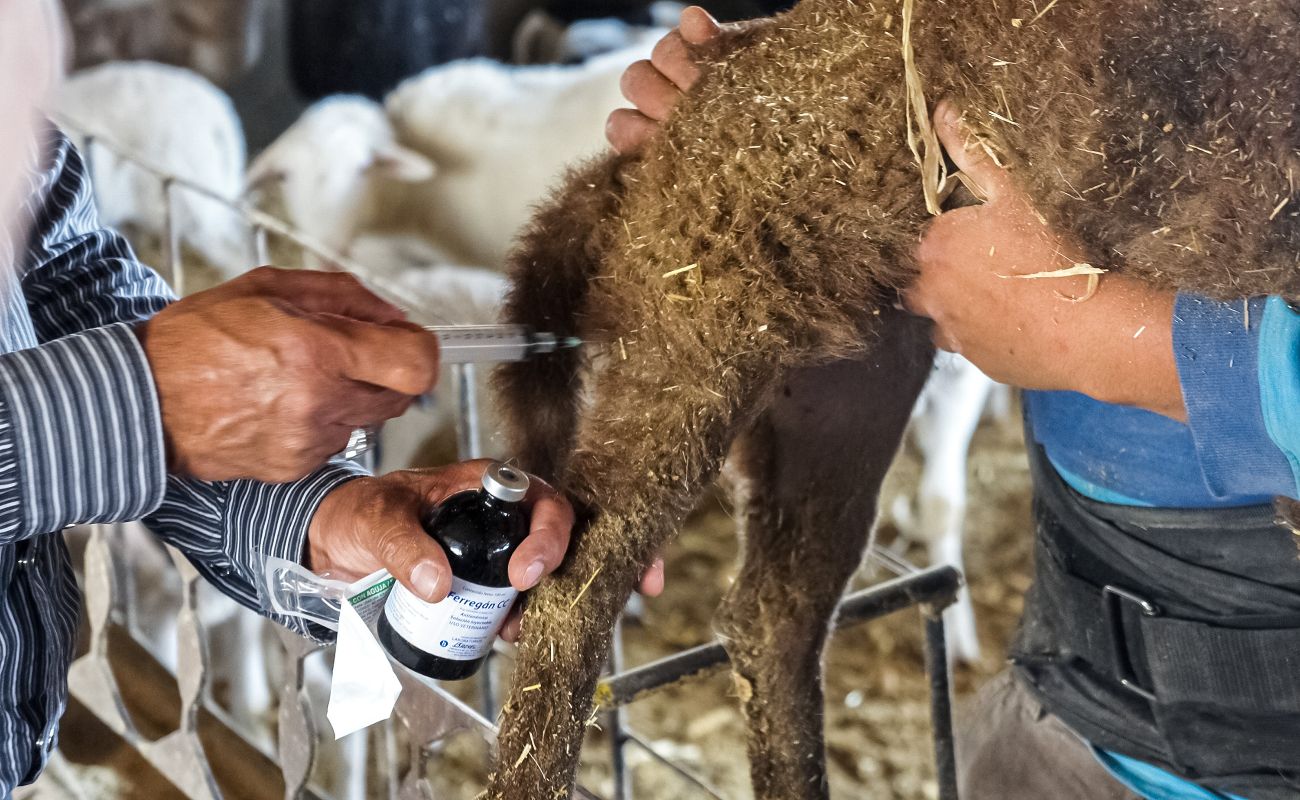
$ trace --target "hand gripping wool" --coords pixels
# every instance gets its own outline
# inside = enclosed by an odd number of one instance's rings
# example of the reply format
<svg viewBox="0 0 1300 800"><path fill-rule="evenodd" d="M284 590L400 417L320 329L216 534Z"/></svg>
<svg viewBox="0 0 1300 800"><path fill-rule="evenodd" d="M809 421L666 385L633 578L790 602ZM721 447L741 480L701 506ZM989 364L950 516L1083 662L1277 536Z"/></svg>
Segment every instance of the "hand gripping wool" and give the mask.
<svg viewBox="0 0 1300 800"><path fill-rule="evenodd" d="M500 759L487 796L509 800L567 797L614 621L642 569L671 536L730 450L740 483L745 562L717 617L747 718L755 796L783 800L826 796L819 662L830 616L869 536L879 486L932 360L924 326L890 309L915 270L910 255L928 215L922 180L936 181L933 152L921 175L907 139L930 110L909 105L902 42L903 6L886 0L805 0L800 5L704 52L705 75L639 157L609 157L577 169L536 217L514 256L507 320L607 344L589 353L507 366L498 375L522 465L558 482L580 507L583 519L569 561L534 596L524 622L520 657L500 736ZM1300 198L1295 197L1300 166L1300 74L1295 70L1300 6L1290 0L1221 4L1204 0L917 0L910 2L915 92L957 100L980 139L1028 188L1040 214L1087 245L1090 262L1162 286L1233 299L1263 293L1300 296Z"/></svg>

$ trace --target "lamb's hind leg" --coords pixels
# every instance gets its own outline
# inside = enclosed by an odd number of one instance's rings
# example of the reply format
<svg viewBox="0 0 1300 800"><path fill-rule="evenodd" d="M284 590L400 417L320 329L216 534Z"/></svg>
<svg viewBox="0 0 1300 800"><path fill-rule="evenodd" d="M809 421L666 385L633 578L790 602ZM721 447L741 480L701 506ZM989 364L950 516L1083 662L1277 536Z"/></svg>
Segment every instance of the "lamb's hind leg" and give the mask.
<svg viewBox="0 0 1300 800"><path fill-rule="evenodd" d="M904 433L912 406L929 372L931 352L926 331L914 319L900 317L890 322L871 360L840 363L793 372L772 406L738 445L729 468L736 470L743 511L744 559L740 574L718 612L717 626L732 660L733 678L749 724L749 750L755 796L761 800L823 798L827 793L822 726L821 655L833 611L869 540L880 484Z"/></svg>
<svg viewBox="0 0 1300 800"><path fill-rule="evenodd" d="M629 348L628 360L616 359L594 377L595 405L583 417L576 448L565 475L564 487L592 521L577 528L568 560L532 593L523 621L519 657L498 740L498 763L487 793L492 800L562 800L569 796L583 734L592 717L593 692L610 645L611 631L641 573L679 527L704 485L714 478L730 442L767 398L777 367L745 363L734 372L716 371L712 384L683 386L669 401L653 402L682 370L662 357L662 352ZM686 325L674 319L666 328L690 332Z"/></svg>

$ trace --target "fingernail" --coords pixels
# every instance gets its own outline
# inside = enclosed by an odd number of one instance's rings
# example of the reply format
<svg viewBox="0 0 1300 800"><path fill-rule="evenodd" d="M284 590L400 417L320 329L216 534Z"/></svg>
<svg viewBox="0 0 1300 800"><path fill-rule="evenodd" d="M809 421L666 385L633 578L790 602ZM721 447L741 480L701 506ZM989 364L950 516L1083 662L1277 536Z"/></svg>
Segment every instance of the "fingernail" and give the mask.
<svg viewBox="0 0 1300 800"><path fill-rule="evenodd" d="M954 103L943 101L941 111L941 119L944 123L952 125L957 124L960 120L961 113Z"/></svg>
<svg viewBox="0 0 1300 800"><path fill-rule="evenodd" d="M410 579L417 592L430 601L436 596L440 584L441 572L434 564L427 562L422 562L412 571Z"/></svg>
<svg viewBox="0 0 1300 800"><path fill-rule="evenodd" d="M530 589L537 584L543 573L545 566L541 559L531 562L524 572L522 581L525 589Z"/></svg>

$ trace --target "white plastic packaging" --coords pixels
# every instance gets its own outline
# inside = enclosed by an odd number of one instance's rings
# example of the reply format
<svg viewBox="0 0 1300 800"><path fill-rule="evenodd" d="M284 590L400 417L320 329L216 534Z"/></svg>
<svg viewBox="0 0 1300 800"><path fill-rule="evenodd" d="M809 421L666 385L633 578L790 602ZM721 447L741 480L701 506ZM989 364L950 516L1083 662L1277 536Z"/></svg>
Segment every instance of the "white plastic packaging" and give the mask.
<svg viewBox="0 0 1300 800"><path fill-rule="evenodd" d="M301 618L338 632L327 716L337 739L390 717L402 688L388 656L376 638L373 627L395 582L391 575L383 569L350 583L316 575L300 565L280 558L268 557L264 566L264 600L269 609L283 616Z"/></svg>

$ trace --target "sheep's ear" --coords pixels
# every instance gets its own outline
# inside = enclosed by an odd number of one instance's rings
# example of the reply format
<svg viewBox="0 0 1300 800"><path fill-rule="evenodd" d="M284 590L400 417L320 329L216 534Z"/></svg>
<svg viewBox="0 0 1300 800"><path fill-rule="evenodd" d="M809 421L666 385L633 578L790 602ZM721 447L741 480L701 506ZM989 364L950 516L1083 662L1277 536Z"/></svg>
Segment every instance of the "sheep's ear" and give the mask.
<svg viewBox="0 0 1300 800"><path fill-rule="evenodd" d="M283 169L267 168L255 163L245 179L244 195L248 195L265 190L269 186L279 183L287 177L287 172Z"/></svg>
<svg viewBox="0 0 1300 800"><path fill-rule="evenodd" d="M415 151L396 144L390 144L377 149L374 154L370 167L372 171L384 177L403 182L419 182L431 179L436 172L435 164L427 157Z"/></svg>

